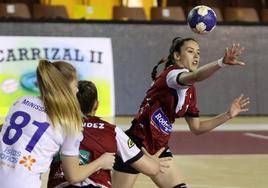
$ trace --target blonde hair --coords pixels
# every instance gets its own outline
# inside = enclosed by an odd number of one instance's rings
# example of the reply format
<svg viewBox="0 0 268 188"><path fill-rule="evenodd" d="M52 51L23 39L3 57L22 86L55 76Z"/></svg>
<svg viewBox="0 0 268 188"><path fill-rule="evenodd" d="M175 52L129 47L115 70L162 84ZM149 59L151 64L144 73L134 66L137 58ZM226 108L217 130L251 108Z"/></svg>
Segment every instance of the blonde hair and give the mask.
<svg viewBox="0 0 268 188"><path fill-rule="evenodd" d="M61 125L65 132L70 135L75 134L81 132L81 128L82 123L81 112L78 101L70 86L71 82L77 79L77 74L75 68L71 64L61 61L59 61L52 63L46 60L40 60L37 69L37 78L38 84L41 94L42 99L48 115L52 123L52 126L55 128L57 124Z"/></svg>

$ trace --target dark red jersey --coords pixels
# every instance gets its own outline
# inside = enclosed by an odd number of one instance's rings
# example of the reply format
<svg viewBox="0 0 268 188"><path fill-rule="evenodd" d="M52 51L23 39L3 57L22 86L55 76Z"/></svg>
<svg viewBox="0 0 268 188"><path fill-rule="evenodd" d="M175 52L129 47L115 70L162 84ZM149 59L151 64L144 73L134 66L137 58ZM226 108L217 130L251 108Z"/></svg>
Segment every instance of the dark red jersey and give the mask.
<svg viewBox="0 0 268 188"><path fill-rule="evenodd" d="M174 65L164 70L161 74L160 74L147 92L145 97L141 105L138 113L133 121L132 126L128 132L143 141L141 142L152 155L162 147L167 147L170 134L172 130L172 122L173 124L176 118L187 116L194 117L199 117L199 111L196 105L196 95L195 88L192 84L191 86L179 84L177 82L177 75L178 75L184 72L188 72L188 70L179 68L175 65Z"/></svg>
<svg viewBox="0 0 268 188"><path fill-rule="evenodd" d="M87 159L82 163L88 163L91 161L93 161L98 158L103 154L106 152L115 153L117 152L117 145L116 138L115 125L113 125L105 121L104 121L97 117L87 117L89 118L84 118L83 125L84 129L83 132L84 138L81 143L80 148L80 160ZM90 176L89 178L98 184L104 185L107 187L111 187L111 181L110 170L99 170ZM82 152L86 153L89 152L89 157L86 156L88 155L82 156Z"/></svg>
<svg viewBox="0 0 268 188"><path fill-rule="evenodd" d="M84 137L80 145L80 164L87 164L95 160L105 153L105 152L116 153L121 157L124 162L129 163L134 162L140 158L143 154L124 132L119 128L107 122L102 120L99 117L93 116L91 117L85 117L83 120L83 133ZM78 186L85 186L91 184L96 186L100 186L104 188L111 188L111 180L110 171L101 169L90 176L82 182L75 185ZM55 160L52 164L50 173L49 178L48 188L57 186L62 185L69 185L64 178L64 175L62 170L60 161Z"/></svg>

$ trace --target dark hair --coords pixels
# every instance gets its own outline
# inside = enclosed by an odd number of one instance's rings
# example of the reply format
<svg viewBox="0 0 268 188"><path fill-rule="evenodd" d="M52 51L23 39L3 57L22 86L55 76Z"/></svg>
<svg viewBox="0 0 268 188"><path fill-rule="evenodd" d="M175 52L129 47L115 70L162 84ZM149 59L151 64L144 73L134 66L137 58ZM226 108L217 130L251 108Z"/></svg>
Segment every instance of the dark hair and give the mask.
<svg viewBox="0 0 268 188"><path fill-rule="evenodd" d="M177 37L173 39L172 42L171 46L169 50L169 54L167 60L166 58L162 58L157 64L158 65L155 65L151 74L151 75L153 82L156 78L157 73L157 69L160 64L165 63L165 68L169 67L170 65L174 65L175 63L173 55L174 52L181 52L181 48L184 44L184 42L189 41L196 41L196 40L192 38L187 38Z"/></svg>
<svg viewBox="0 0 268 188"><path fill-rule="evenodd" d="M80 106L81 110L84 114L88 114L89 113L93 110L93 106L98 97L97 93L97 89L94 83L90 81L83 80L78 82L78 86L79 92L78 90L77 96Z"/></svg>

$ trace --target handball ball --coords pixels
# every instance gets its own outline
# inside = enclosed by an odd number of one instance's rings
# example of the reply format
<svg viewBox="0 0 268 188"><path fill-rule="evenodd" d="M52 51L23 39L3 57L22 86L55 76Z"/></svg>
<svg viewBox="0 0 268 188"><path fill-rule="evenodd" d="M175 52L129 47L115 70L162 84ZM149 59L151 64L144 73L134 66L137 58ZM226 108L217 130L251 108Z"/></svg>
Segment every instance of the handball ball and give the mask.
<svg viewBox="0 0 268 188"><path fill-rule="evenodd" d="M193 32L200 34L206 34L210 32L215 28L217 20L216 14L215 13L210 7L202 5L201 5L194 7L189 13L187 19L188 24Z"/></svg>

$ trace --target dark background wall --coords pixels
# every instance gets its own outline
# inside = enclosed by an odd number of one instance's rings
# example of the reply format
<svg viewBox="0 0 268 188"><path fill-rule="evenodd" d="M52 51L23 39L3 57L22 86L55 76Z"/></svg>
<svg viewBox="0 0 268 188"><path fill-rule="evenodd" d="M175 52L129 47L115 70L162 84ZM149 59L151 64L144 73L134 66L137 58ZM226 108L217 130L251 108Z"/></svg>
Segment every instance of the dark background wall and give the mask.
<svg viewBox="0 0 268 188"><path fill-rule="evenodd" d="M119 23L61 23L37 22L33 23L29 22L0 22L0 36L59 36L82 37L110 37L112 40L114 63L115 87L115 109L116 115L131 115L135 113L145 93L151 82L150 74L153 67L163 56L167 56L170 43L174 36L193 37L199 41L201 49L201 65L217 59L223 56L225 47L229 46L236 41L247 48L241 58L246 62L246 67L235 67L233 66L225 67L219 71L212 77L205 81L197 84L198 102L200 110L202 115L210 115L219 113L225 111L228 107L231 100L235 97L242 93L251 98L250 111L244 114L251 115L268 115L268 76L267 72L268 68L268 51L267 46L268 26L248 25L220 25L211 33L207 35L198 35L190 31L186 24L141 24L129 23L125 24Z"/></svg>

